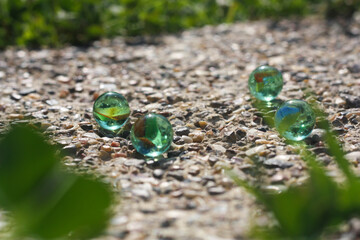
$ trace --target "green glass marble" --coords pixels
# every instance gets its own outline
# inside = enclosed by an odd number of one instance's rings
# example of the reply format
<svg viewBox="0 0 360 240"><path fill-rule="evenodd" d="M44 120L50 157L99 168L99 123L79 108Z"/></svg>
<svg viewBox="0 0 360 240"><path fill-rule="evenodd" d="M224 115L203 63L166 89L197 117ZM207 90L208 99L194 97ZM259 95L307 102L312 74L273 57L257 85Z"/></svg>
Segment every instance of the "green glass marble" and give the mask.
<svg viewBox="0 0 360 240"><path fill-rule="evenodd" d="M130 135L131 140L133 145L137 151L143 155L154 158L159 156L164 153L168 150L172 142L173 138L173 130L171 125L168 120L164 117L160 115L152 113L149 113L140 118L136 121L132 127Z"/></svg>
<svg viewBox="0 0 360 240"><path fill-rule="evenodd" d="M275 68L267 65L262 65L264 66L260 66L253 71L249 77L248 82L248 86L251 94L258 99L264 101L270 101L276 98L281 91L283 86L283 80L281 72Z"/></svg>
<svg viewBox="0 0 360 240"><path fill-rule="evenodd" d="M114 92L106 92L97 98L93 106L93 115L95 119L101 128L109 131L114 132L118 130L128 121L130 114L130 110L129 105L127 101L124 96L118 93Z"/></svg>
<svg viewBox="0 0 360 240"><path fill-rule="evenodd" d="M314 112L308 103L304 101L300 100L290 100L283 103L277 111L275 115L275 126L278 132L284 137L289 140L298 141L305 139L309 135L313 129L316 121L316 118Z"/></svg>

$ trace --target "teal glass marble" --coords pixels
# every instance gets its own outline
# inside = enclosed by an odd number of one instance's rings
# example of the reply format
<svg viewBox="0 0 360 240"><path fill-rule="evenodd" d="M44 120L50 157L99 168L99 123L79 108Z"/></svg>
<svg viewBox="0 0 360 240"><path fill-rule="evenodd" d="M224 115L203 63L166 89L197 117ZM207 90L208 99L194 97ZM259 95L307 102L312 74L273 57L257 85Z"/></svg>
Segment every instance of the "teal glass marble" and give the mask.
<svg viewBox="0 0 360 240"><path fill-rule="evenodd" d="M289 140L298 141L305 139L309 135L313 129L316 121L316 118L314 112L308 103L304 101L300 100L290 100L285 102L280 106L275 115L275 126L278 132L284 137Z"/></svg>
<svg viewBox="0 0 360 240"><path fill-rule="evenodd" d="M281 72L275 68L267 65L263 65L255 69L250 75L248 81L248 86L251 94L258 99L264 101L270 101L276 98L281 91L283 86L283 80Z"/></svg>
<svg viewBox="0 0 360 240"><path fill-rule="evenodd" d="M96 121L100 126L103 129L114 132L120 129L128 120L131 112L127 101L124 96L118 93L114 92L106 92L97 98L93 106L93 115Z"/></svg>
<svg viewBox="0 0 360 240"><path fill-rule="evenodd" d="M171 125L169 121L164 117L160 115L152 113L149 113L138 119L134 124L131 129L130 138L135 149L141 154L150 157L154 158L159 156L164 153L168 150L172 142L173 138L173 130Z"/></svg>

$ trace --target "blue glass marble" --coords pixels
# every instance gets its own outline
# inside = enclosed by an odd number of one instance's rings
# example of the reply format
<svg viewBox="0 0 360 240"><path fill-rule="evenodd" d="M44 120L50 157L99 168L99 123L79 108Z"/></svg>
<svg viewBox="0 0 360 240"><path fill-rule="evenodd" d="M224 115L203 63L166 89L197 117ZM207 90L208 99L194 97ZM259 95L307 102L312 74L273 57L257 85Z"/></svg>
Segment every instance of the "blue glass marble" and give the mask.
<svg viewBox="0 0 360 240"><path fill-rule="evenodd" d="M311 107L307 102L300 100L290 100L283 103L277 111L275 115L275 126L278 132L284 137L289 140L300 141L306 138L310 134L314 127L316 120L315 114Z"/></svg>

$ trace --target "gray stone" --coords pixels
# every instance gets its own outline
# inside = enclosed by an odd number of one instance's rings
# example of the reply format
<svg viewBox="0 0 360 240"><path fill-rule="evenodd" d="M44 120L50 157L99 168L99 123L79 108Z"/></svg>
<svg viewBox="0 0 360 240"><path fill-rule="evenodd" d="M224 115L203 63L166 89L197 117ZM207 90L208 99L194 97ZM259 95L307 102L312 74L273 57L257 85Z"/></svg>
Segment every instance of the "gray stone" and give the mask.
<svg viewBox="0 0 360 240"><path fill-rule="evenodd" d="M294 164L288 161L294 156L292 155L277 155L279 156L265 160L264 163L265 167L272 168L288 168L293 166Z"/></svg>

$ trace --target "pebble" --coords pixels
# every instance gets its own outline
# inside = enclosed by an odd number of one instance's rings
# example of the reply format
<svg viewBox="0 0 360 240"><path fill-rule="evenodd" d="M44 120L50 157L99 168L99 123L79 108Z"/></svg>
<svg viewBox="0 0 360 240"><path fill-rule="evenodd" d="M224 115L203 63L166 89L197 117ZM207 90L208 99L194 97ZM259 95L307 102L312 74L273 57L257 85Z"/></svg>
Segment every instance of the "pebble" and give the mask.
<svg viewBox="0 0 360 240"><path fill-rule="evenodd" d="M348 153L345 155L345 159L346 158L352 162L355 163L360 163L360 151L356 151L354 152Z"/></svg>
<svg viewBox="0 0 360 240"><path fill-rule="evenodd" d="M130 160L126 160L124 163L125 166L130 167L130 166L141 167L145 164L145 161L141 159L128 159Z"/></svg>
<svg viewBox="0 0 360 240"><path fill-rule="evenodd" d="M81 122L83 123L79 123L79 126L85 131L89 131L93 129L93 125L91 123L85 122Z"/></svg>
<svg viewBox="0 0 360 240"><path fill-rule="evenodd" d="M195 166L191 166L189 170L189 174L194 175L198 175L200 173L200 169L199 166L193 165Z"/></svg>
<svg viewBox="0 0 360 240"><path fill-rule="evenodd" d="M120 147L120 143L118 142L113 141L111 144L111 147Z"/></svg>
<svg viewBox="0 0 360 240"><path fill-rule="evenodd" d="M305 142L308 144L314 145L318 143L323 140L325 134L325 130L316 128L314 129L313 129L309 136L305 139Z"/></svg>
<svg viewBox="0 0 360 240"><path fill-rule="evenodd" d="M175 131L175 134L179 136L180 136L187 135L185 136L189 135L190 131L189 128L185 127L179 127L181 128L177 128Z"/></svg>
<svg viewBox="0 0 360 240"><path fill-rule="evenodd" d="M293 166L294 164L288 161L294 156L290 155L279 155L273 158L268 159L264 161L264 165L269 168L278 168L276 167L283 168L288 168Z"/></svg>
<svg viewBox="0 0 360 240"><path fill-rule="evenodd" d="M13 119L13 120L17 119L20 120L24 119L24 115L22 114L9 114L8 117L9 119Z"/></svg>
<svg viewBox="0 0 360 240"><path fill-rule="evenodd" d="M266 146L264 145L259 145L261 146L257 146L246 151L245 154L250 157L251 156L258 154L263 151L266 150Z"/></svg>
<svg viewBox="0 0 360 240"><path fill-rule="evenodd" d="M226 148L225 148L222 146L218 144L215 144L211 145L211 147L215 152L224 153L226 152Z"/></svg>
<svg viewBox="0 0 360 240"><path fill-rule="evenodd" d="M105 151L106 152L110 153L112 150L111 146L105 145L104 144L101 148L101 150Z"/></svg>
<svg viewBox="0 0 360 240"><path fill-rule="evenodd" d="M162 178L164 174L164 171L161 169L155 169L153 172L153 176L157 178Z"/></svg>
<svg viewBox="0 0 360 240"><path fill-rule="evenodd" d="M206 134L200 131L195 131L191 133L188 135L192 138L193 142L200 143L204 140L205 135Z"/></svg>
<svg viewBox="0 0 360 240"><path fill-rule="evenodd" d="M63 153L66 155L72 155L72 156L76 155L77 149L76 145L72 145L74 144L63 147Z"/></svg>
<svg viewBox="0 0 360 240"><path fill-rule="evenodd" d="M65 98L71 93L67 90L61 90L59 93L59 97L61 98Z"/></svg>
<svg viewBox="0 0 360 240"><path fill-rule="evenodd" d="M186 136L182 136L181 139L186 143L192 143L193 141L194 140L190 137Z"/></svg>
<svg viewBox="0 0 360 240"><path fill-rule="evenodd" d="M198 124L200 128L204 129L208 124L206 121L199 121Z"/></svg>
<svg viewBox="0 0 360 240"><path fill-rule="evenodd" d="M18 101L21 100L22 96L16 93L12 93L10 96L12 100Z"/></svg>
<svg viewBox="0 0 360 240"><path fill-rule="evenodd" d="M179 181L183 181L184 180L184 176L183 171L174 171L170 172L166 175L169 177L171 177Z"/></svg>
<svg viewBox="0 0 360 240"><path fill-rule="evenodd" d="M26 96L30 94L36 93L36 90L34 89L29 88L31 89L23 89L19 91L19 94L22 96Z"/></svg>
<svg viewBox="0 0 360 240"><path fill-rule="evenodd" d="M222 187L220 186L218 187L212 187L208 188L208 193L211 195L217 195L225 193L226 190Z"/></svg>
<svg viewBox="0 0 360 240"><path fill-rule="evenodd" d="M151 197L150 192L145 189L134 189L131 191L133 195L141 198L145 200L149 200Z"/></svg>
<svg viewBox="0 0 360 240"><path fill-rule="evenodd" d="M103 150L100 150L99 153L99 158L105 161L105 160L109 160L111 157L111 155L107 152Z"/></svg>

